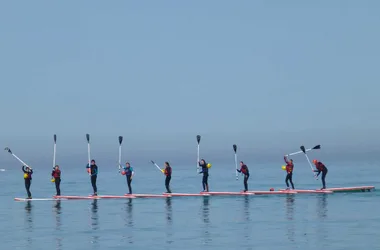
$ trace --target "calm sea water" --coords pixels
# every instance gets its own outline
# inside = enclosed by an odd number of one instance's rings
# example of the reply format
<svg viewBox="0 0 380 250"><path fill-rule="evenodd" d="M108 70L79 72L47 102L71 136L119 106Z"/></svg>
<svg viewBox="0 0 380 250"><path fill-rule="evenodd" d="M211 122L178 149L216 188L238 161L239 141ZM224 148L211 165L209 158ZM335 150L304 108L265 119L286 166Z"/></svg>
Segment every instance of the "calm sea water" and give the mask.
<svg viewBox="0 0 380 250"><path fill-rule="evenodd" d="M378 208L380 201L379 192L322 195L299 194L292 196L211 197L183 197L148 199L44 201L16 202L13 197L26 197L21 171L18 166L3 167L8 171L0 172L1 196L0 214L1 222L1 249L85 249L169 249L216 249L220 250L243 249L319 249L380 249L380 215ZM328 186L333 187L369 185L378 186L377 166L350 163L351 165L329 165ZM250 167L252 175L249 182L251 190L267 190L271 187L284 188L284 173L279 166L267 165ZM148 165L139 167L135 166L136 174L133 184L134 193L162 193L164 189L164 177L153 167ZM91 185L83 167L65 169L62 165L63 176L62 187L62 195L86 195L91 193ZM184 192L191 193L201 191L201 176L196 174L195 167L173 166L172 192ZM210 185L211 191L240 191L243 187L241 178L236 182L233 166L215 166L211 168ZM127 189L125 179L112 167L99 166L100 172L98 182L99 194L123 195ZM50 181L50 169L36 170L32 185L33 198L47 198L55 194L54 185ZM294 179L297 188L320 188L321 182L314 180L307 165L297 167Z"/></svg>

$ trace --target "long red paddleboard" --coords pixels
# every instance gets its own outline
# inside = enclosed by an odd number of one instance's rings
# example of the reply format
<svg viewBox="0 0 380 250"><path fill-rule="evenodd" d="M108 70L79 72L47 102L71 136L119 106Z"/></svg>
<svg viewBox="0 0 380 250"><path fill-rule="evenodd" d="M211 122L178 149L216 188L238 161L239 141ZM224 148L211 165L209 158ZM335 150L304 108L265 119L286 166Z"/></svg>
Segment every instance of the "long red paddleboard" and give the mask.
<svg viewBox="0 0 380 250"><path fill-rule="evenodd" d="M201 192L201 194L205 194L221 196L233 196L250 195L254 195L254 193L244 192Z"/></svg>
<svg viewBox="0 0 380 250"><path fill-rule="evenodd" d="M296 189L292 191L295 191L297 193L323 193L330 194L334 192L327 190L310 190L309 190ZM280 189L280 191L284 192L288 191L285 189Z"/></svg>
<svg viewBox="0 0 380 250"><path fill-rule="evenodd" d="M30 199L26 198L14 198L15 201L54 201L65 200L67 199L63 199L49 198L34 198Z"/></svg>
<svg viewBox="0 0 380 250"><path fill-rule="evenodd" d="M120 196L114 195L101 195L97 196L98 198L103 199L121 199L132 198L136 198L132 195L127 196L125 195Z"/></svg>
<svg viewBox="0 0 380 250"><path fill-rule="evenodd" d="M373 186L359 186L357 187L349 187L331 188L324 189L326 190L334 192L364 192L368 191L368 192L373 190L376 188Z"/></svg>
<svg viewBox="0 0 380 250"><path fill-rule="evenodd" d="M164 195L168 197L174 196L178 196L182 197L181 196L185 197L194 196L209 196L209 194L205 193L192 193L194 194L188 193L164 193Z"/></svg>
<svg viewBox="0 0 380 250"><path fill-rule="evenodd" d="M167 197L166 195L154 194L135 194L132 196L135 196L137 198L163 198ZM126 196L128 196L127 194Z"/></svg>
<svg viewBox="0 0 380 250"><path fill-rule="evenodd" d="M100 197L96 196L53 196L53 198L60 199L91 199L89 200L96 199L100 199Z"/></svg>
<svg viewBox="0 0 380 250"><path fill-rule="evenodd" d="M297 192L293 191L246 191L249 193L254 193L256 195L277 195L281 194L279 195L293 194L297 194Z"/></svg>

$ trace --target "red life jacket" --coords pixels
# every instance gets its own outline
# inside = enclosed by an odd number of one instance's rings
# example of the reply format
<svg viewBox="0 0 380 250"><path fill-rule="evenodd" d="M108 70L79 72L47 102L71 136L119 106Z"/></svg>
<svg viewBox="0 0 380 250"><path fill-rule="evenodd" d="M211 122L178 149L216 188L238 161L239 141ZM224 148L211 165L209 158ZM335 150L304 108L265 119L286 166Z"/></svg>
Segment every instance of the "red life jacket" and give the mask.
<svg viewBox="0 0 380 250"><path fill-rule="evenodd" d="M326 168L324 164L320 162L317 162L316 166L317 170L322 171L322 172L326 170Z"/></svg>
<svg viewBox="0 0 380 250"><path fill-rule="evenodd" d="M59 170L55 170L52 172L52 176L55 178L60 178L61 174L61 171Z"/></svg>
<svg viewBox="0 0 380 250"><path fill-rule="evenodd" d="M286 169L287 173L292 173L294 168L294 164L293 164L289 162L288 164L287 162Z"/></svg>
<svg viewBox="0 0 380 250"><path fill-rule="evenodd" d="M287 158L285 155L284 160L285 161L287 165L286 166L286 170L288 174L292 173L294 168L294 164L287 160Z"/></svg>
<svg viewBox="0 0 380 250"><path fill-rule="evenodd" d="M243 165L240 170L244 175L247 175L249 171L247 166L245 165Z"/></svg>
<svg viewBox="0 0 380 250"><path fill-rule="evenodd" d="M172 171L171 167L166 167L164 173L166 176L171 176L172 172Z"/></svg>

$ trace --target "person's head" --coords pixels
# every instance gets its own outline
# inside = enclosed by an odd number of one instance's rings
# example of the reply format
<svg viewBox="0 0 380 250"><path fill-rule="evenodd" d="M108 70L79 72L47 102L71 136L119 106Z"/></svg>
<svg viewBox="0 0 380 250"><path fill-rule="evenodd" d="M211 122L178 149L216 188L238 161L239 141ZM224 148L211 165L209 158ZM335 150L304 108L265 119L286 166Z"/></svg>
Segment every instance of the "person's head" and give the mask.
<svg viewBox="0 0 380 250"><path fill-rule="evenodd" d="M316 166L318 162L316 159L315 160L314 158L313 162Z"/></svg>
<svg viewBox="0 0 380 250"><path fill-rule="evenodd" d="M165 167L170 167L170 166L169 162L165 162Z"/></svg>
<svg viewBox="0 0 380 250"><path fill-rule="evenodd" d="M95 165L95 160L93 158L91 161L91 165Z"/></svg>
<svg viewBox="0 0 380 250"><path fill-rule="evenodd" d="M244 164L244 162L242 160L240 163L240 166L243 166Z"/></svg>
<svg viewBox="0 0 380 250"><path fill-rule="evenodd" d="M201 159L200 162L201 164L205 164L205 160L203 159Z"/></svg>
<svg viewBox="0 0 380 250"><path fill-rule="evenodd" d="M55 170L59 170L59 165L55 165Z"/></svg>
<svg viewBox="0 0 380 250"><path fill-rule="evenodd" d="M291 163L293 163L293 160L291 159L288 161Z"/></svg>
<svg viewBox="0 0 380 250"><path fill-rule="evenodd" d="M28 166L25 167L26 170L30 170L30 167Z"/></svg>
<svg viewBox="0 0 380 250"><path fill-rule="evenodd" d="M130 163L128 162L126 162L126 167L130 168L128 167L130 167Z"/></svg>

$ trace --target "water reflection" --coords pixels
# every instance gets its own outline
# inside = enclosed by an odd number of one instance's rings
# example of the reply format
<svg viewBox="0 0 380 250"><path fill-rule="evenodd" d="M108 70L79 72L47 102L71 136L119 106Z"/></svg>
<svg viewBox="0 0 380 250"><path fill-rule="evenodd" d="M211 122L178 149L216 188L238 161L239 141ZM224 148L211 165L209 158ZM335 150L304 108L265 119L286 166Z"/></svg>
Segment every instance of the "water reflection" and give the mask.
<svg viewBox="0 0 380 250"><path fill-rule="evenodd" d="M58 250L62 249L62 240L64 240L60 237L59 237L61 234L61 202L62 201L58 200L53 204L53 210L55 214L56 224L56 229L58 237L57 235L56 240L56 249Z"/></svg>
<svg viewBox="0 0 380 250"><path fill-rule="evenodd" d="M244 234L244 238L248 243L251 239L252 223L251 224L250 213L250 203L251 197L250 197L247 195L245 195L244 198ZM250 247L249 249L251 249Z"/></svg>
<svg viewBox="0 0 380 250"><path fill-rule="evenodd" d="M286 198L286 213L288 222L287 235L288 239L293 242L294 242L295 238L295 229L294 224L295 224L294 220L295 200L294 195L288 195Z"/></svg>
<svg viewBox="0 0 380 250"><path fill-rule="evenodd" d="M244 198L244 212L245 220L246 222L250 222L250 203L251 197L250 197L247 195L245 195Z"/></svg>
<svg viewBox="0 0 380 250"><path fill-rule="evenodd" d="M26 228L28 233L32 233L33 231L33 217L32 210L33 206L31 201L26 201L25 208L25 212L26 210L25 216ZM32 245L32 237L29 236L29 234L27 234L28 236L26 237L27 243L27 245Z"/></svg>
<svg viewBox="0 0 380 250"><path fill-rule="evenodd" d="M326 223L328 208L327 210L328 201L327 203L328 194L322 194L317 196L317 215L320 220L316 223L317 225L316 229L317 229L316 235L319 240L320 238L323 249L324 248L328 248L328 242L331 242L328 238L329 234L328 230L329 226L324 223Z"/></svg>
<svg viewBox="0 0 380 250"><path fill-rule="evenodd" d="M129 198L126 204L126 215L127 215L125 220L126 224L125 224L130 230L127 231L127 235L128 243L133 244L133 225L134 227L133 219L133 204L132 200L134 199Z"/></svg>
<svg viewBox="0 0 380 250"><path fill-rule="evenodd" d="M172 212L171 197L167 197L166 200L166 216L168 224L172 224Z"/></svg>
<svg viewBox="0 0 380 250"><path fill-rule="evenodd" d="M172 202L171 197L167 197L166 200L166 217L167 221L166 238L166 243L169 244L173 243L172 236Z"/></svg>
<svg viewBox="0 0 380 250"><path fill-rule="evenodd" d="M209 196L204 196L203 199L202 214L202 218L205 225L204 225L203 239L203 243L207 243L206 244L211 242L211 239L209 229L210 220L209 217Z"/></svg>
<svg viewBox="0 0 380 250"><path fill-rule="evenodd" d="M322 194L318 196L317 207L317 212L319 219L323 219L327 218L327 194Z"/></svg>
<svg viewBox="0 0 380 250"><path fill-rule="evenodd" d="M98 236L95 234L98 229L99 229L99 225L98 220L99 219L98 214L98 200L96 199L94 199L91 204L91 228L94 234L91 238L91 243L97 246L98 246L99 236Z"/></svg>

